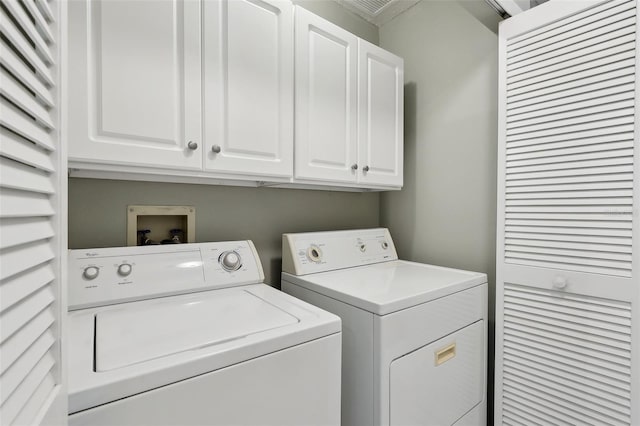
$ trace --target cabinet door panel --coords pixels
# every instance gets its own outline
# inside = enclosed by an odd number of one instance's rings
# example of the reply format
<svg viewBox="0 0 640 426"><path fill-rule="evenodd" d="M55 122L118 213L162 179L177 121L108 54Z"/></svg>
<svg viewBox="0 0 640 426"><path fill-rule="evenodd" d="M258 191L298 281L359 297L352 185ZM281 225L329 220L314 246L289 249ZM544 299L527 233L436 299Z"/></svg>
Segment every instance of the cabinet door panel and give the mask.
<svg viewBox="0 0 640 426"><path fill-rule="evenodd" d="M93 161L150 166L201 168L201 158L199 151L186 148L189 141L200 143L200 50L199 31L200 13L197 3L170 0L128 1L71 2L69 6L69 103L69 155L71 160Z"/></svg>
<svg viewBox="0 0 640 426"><path fill-rule="evenodd" d="M351 168L357 161L357 119L356 115L357 101L357 37L299 7L296 10L296 165L295 174L296 178L343 182L355 182L357 173Z"/></svg>
<svg viewBox="0 0 640 426"><path fill-rule="evenodd" d="M291 176L293 167L293 15L291 3L283 1L235 0L230 2L208 1L204 3L205 24L204 33L204 135L206 142L206 168L210 170L278 176Z"/></svg>
<svg viewBox="0 0 640 426"><path fill-rule="evenodd" d="M361 183L397 186L402 186L403 182L403 60L363 40L359 40L359 104L358 108L359 134L359 162L363 168L358 178Z"/></svg>

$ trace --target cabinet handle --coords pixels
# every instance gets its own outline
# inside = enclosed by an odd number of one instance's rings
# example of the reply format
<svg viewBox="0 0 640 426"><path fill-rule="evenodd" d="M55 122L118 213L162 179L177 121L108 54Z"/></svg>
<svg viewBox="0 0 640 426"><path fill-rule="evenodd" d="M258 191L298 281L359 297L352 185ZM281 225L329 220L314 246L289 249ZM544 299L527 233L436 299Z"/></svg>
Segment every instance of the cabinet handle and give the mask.
<svg viewBox="0 0 640 426"><path fill-rule="evenodd" d="M221 147L218 145L213 145L212 148L212 152L217 154L221 152Z"/></svg>
<svg viewBox="0 0 640 426"><path fill-rule="evenodd" d="M352 170L356 170L358 169L358 165L357 164L353 164L351 167Z"/></svg>
<svg viewBox="0 0 640 426"><path fill-rule="evenodd" d="M365 166L363 169L364 174L365 173L369 171L370 170L369 166Z"/></svg>
<svg viewBox="0 0 640 426"><path fill-rule="evenodd" d="M196 150L198 148L198 144L197 143L193 141L189 141L187 145L189 149L194 150Z"/></svg>

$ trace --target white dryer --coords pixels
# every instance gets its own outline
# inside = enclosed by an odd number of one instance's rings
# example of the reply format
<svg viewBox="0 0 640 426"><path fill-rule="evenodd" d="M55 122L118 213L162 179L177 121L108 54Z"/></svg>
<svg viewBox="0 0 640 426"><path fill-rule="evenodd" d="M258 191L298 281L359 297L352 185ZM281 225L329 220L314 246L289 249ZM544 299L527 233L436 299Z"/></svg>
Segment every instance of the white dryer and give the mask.
<svg viewBox="0 0 640 426"><path fill-rule="evenodd" d="M283 291L340 316L342 320L343 351L342 366L342 425L347 426L380 425L486 425L487 311L487 276L483 274L399 260L388 229L363 230L290 234L283 235L283 262L282 285Z"/></svg>
<svg viewBox="0 0 640 426"><path fill-rule="evenodd" d="M78 250L70 251L69 274L68 356L70 425L338 425L340 420L340 318L263 284L262 266L251 241L227 242Z"/></svg>

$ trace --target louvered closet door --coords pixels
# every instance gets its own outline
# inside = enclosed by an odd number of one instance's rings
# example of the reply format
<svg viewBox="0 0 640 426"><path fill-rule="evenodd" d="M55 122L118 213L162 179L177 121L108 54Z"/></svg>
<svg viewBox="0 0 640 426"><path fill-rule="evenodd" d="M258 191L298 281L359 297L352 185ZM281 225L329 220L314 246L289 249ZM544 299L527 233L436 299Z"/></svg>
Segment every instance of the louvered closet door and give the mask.
<svg viewBox="0 0 640 426"><path fill-rule="evenodd" d="M0 9L0 95L0 381L0 424L64 424L66 420L66 395L64 391L60 344L61 316L64 311L60 279L62 261L61 248L66 232L60 206L67 204L64 195L66 186L65 153L59 144L58 115L58 2L54 0L3 0Z"/></svg>
<svg viewBox="0 0 640 426"><path fill-rule="evenodd" d="M496 345L496 424L640 424L640 357L631 341L640 342L637 306L640 301L638 201L639 197L637 123L636 113L637 25L636 2L632 0L612 1L566 1L550 2L503 22L500 29L500 130L498 205Z"/></svg>

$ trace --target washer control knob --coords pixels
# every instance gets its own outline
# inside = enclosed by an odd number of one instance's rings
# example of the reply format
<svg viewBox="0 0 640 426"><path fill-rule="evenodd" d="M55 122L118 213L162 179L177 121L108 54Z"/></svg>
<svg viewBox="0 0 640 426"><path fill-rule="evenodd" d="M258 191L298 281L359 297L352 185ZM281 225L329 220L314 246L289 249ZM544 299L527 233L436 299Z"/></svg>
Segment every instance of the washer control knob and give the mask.
<svg viewBox="0 0 640 426"><path fill-rule="evenodd" d="M127 263L123 263L118 266L117 272L119 276L125 277L131 274L132 270L132 265Z"/></svg>
<svg viewBox="0 0 640 426"><path fill-rule="evenodd" d="M359 248L361 252L366 252L366 245L364 244L360 244Z"/></svg>
<svg viewBox="0 0 640 426"><path fill-rule="evenodd" d="M227 271L235 271L239 269L242 265L240 255L235 251L226 251L221 254L219 258L219 262L223 268Z"/></svg>
<svg viewBox="0 0 640 426"><path fill-rule="evenodd" d="M311 261L315 263L320 263L322 260L322 253L321 249L317 246L316 245L312 245L308 247L307 252L307 258Z"/></svg>
<svg viewBox="0 0 640 426"><path fill-rule="evenodd" d="M96 278L99 274L99 268L95 266L89 266L84 269L83 273L83 277L88 280L92 280Z"/></svg>
<svg viewBox="0 0 640 426"><path fill-rule="evenodd" d="M381 245L384 250L387 250L389 246L388 242L387 241L383 241L382 243L381 241Z"/></svg>

